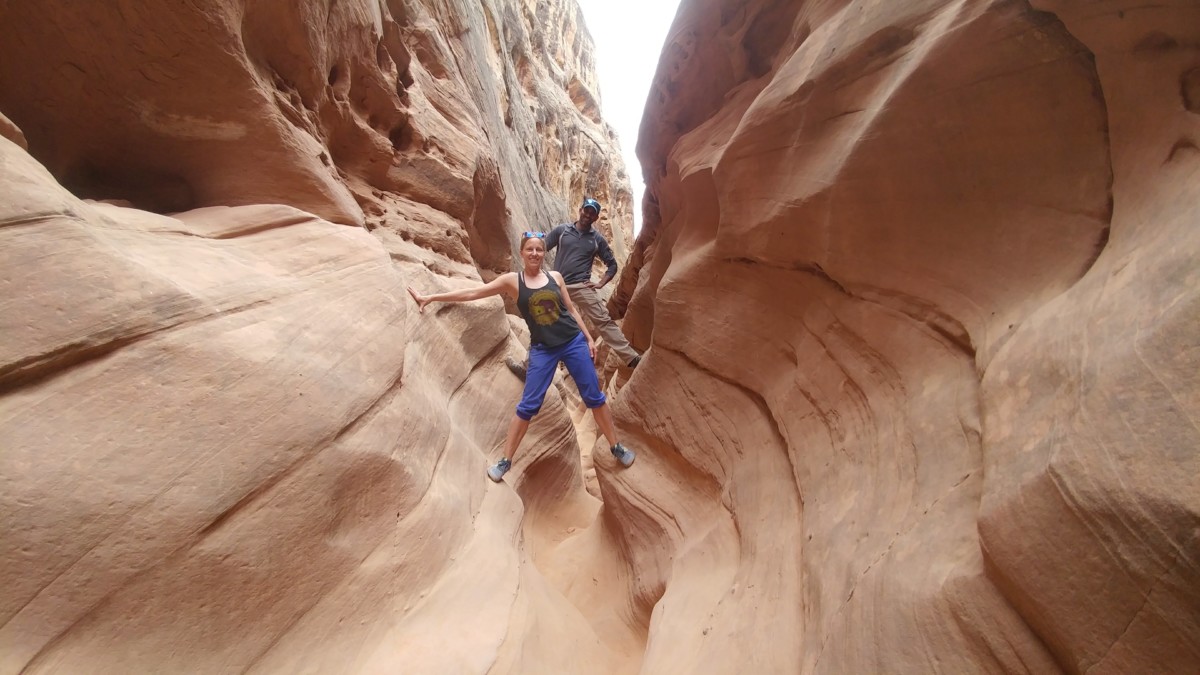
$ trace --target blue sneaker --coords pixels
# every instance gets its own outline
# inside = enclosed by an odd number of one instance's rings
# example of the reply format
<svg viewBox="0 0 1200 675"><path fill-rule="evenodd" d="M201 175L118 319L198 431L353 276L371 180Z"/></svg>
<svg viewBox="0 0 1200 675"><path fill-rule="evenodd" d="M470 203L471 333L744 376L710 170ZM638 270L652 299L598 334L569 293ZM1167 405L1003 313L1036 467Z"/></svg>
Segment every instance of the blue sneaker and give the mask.
<svg viewBox="0 0 1200 675"><path fill-rule="evenodd" d="M625 467L629 467L635 461L635 453L624 447L621 443L618 443L610 448L611 454Z"/></svg>
<svg viewBox="0 0 1200 675"><path fill-rule="evenodd" d="M511 462L508 458L503 458L494 465L488 469L487 474L490 479L494 482L500 482L505 474L508 472L511 467Z"/></svg>

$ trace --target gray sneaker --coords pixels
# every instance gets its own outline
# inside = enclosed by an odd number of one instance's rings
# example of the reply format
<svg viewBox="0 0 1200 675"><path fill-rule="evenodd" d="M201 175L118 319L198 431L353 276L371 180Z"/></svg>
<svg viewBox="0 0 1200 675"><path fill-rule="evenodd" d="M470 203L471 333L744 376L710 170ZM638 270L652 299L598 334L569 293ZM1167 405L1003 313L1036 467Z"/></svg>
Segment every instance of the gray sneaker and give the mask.
<svg viewBox="0 0 1200 675"><path fill-rule="evenodd" d="M503 458L494 465L489 468L487 472L488 477L494 482L500 482L505 474L508 472L511 467L511 462L508 458Z"/></svg>
<svg viewBox="0 0 1200 675"><path fill-rule="evenodd" d="M523 382L526 378L526 366L518 362L514 359L510 357L505 357L505 363L509 370Z"/></svg>
<svg viewBox="0 0 1200 675"><path fill-rule="evenodd" d="M619 443L610 448L613 456L625 467L632 465L635 459L635 453Z"/></svg>

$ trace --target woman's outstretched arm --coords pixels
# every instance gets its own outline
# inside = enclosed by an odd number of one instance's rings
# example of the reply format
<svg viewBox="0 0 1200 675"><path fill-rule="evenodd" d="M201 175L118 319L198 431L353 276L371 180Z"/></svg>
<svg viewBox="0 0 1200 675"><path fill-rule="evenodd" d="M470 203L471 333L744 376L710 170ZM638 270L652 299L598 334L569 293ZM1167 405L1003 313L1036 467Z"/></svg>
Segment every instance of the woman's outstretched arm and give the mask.
<svg viewBox="0 0 1200 675"><path fill-rule="evenodd" d="M432 302L465 302L493 296L506 292L512 294L516 286L516 273L507 273L497 277L488 283L476 287L425 296L419 293L410 286L407 290L418 305L419 311L423 313L424 307Z"/></svg>

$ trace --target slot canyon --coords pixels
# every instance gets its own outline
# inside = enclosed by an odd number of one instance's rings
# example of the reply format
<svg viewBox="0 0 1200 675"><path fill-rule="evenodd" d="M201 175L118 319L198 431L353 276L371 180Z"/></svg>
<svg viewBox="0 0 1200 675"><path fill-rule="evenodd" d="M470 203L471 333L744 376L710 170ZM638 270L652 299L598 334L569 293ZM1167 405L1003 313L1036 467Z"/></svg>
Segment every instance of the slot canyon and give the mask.
<svg viewBox="0 0 1200 675"><path fill-rule="evenodd" d="M0 1L0 588L0 673L14 673L946 673L1197 673L1200 661L1200 1L1046 0L683 0L662 50L635 146L641 167L625 166L616 132L604 118L594 42L574 0L214 0L167 2ZM604 204L598 225L621 264L607 306L644 359L632 370L601 346L597 367L622 436L639 457L629 469L615 462L568 376L557 376L503 483L486 480L523 387L505 360L524 360L530 337L511 300L416 306L405 287L440 292L471 287L517 269L519 233L570 222L584 196ZM645 177L646 197L634 203L632 172Z"/></svg>

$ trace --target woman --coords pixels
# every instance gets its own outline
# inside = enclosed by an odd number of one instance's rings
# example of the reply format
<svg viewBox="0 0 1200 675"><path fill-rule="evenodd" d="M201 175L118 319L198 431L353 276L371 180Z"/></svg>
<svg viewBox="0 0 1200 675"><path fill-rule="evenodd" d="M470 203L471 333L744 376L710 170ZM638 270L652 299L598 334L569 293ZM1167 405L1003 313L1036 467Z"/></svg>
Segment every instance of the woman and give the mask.
<svg viewBox="0 0 1200 675"><path fill-rule="evenodd" d="M569 296L562 276L557 272L543 272L542 263L546 252L543 232L524 232L520 247L523 269L522 273L506 273L486 284L474 288L423 296L409 286L408 290L421 311L431 302L464 302L506 293L514 299L529 328L531 344L523 396L509 425L502 459L488 469L488 477L498 483L511 467L512 458L534 415L538 413L559 363L564 361L584 401L610 445L611 454L626 468L633 463L635 455L618 441L613 420L594 367L595 345Z"/></svg>

